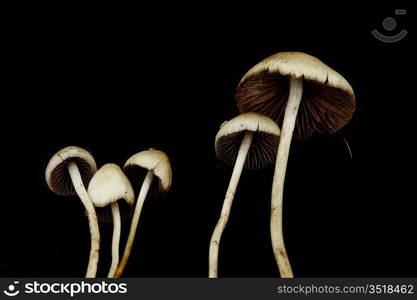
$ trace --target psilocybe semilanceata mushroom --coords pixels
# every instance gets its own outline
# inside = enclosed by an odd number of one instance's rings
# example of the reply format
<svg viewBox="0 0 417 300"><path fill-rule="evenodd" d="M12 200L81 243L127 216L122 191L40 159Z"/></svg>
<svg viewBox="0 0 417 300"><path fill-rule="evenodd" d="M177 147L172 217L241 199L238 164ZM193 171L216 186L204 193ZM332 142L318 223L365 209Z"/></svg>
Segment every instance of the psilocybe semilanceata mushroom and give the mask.
<svg viewBox="0 0 417 300"><path fill-rule="evenodd" d="M112 261L110 269L108 273L109 278L113 277L119 263L119 253L121 229L121 222L119 206L118 204L119 200L124 200L128 205L133 206L134 202L134 193L131 184L126 176L120 168L114 164L111 163L103 165L95 174L90 181L88 188L88 192L94 205L94 206L102 208L108 207L110 204L112 213L113 225L112 252Z"/></svg>
<svg viewBox="0 0 417 300"><path fill-rule="evenodd" d="M281 126L281 137L277 154L271 199L271 237L274 254L282 277L293 277L293 273L284 244L282 229L282 216L283 190L288 158L292 136L296 139L307 139L315 132L330 134L336 132L344 126L351 118L355 109L355 98L353 90L349 83L338 73L313 56L299 52L281 52L266 58L248 71L239 83L236 95L236 101L240 112L252 111L264 114L270 117Z"/></svg>
<svg viewBox="0 0 417 300"><path fill-rule="evenodd" d="M232 204L241 173L244 166L251 169L262 168L267 166L274 162L278 145L280 133L280 129L274 121L267 117L256 113L244 113L231 120L223 123L215 138L215 146L216 156L222 161L230 165L234 165L233 171L223 204L220 216L211 238L209 252L209 278L218 278L218 257L220 240L230 214Z"/></svg>
<svg viewBox="0 0 417 300"><path fill-rule="evenodd" d="M170 188L172 181L172 174L171 165L168 157L164 152L151 148L151 149L137 153L128 159L124 166L124 171L134 185L139 184L139 174L144 171L146 172L146 176L141 186L131 223L129 235L126 244L123 256L117 269L114 277L120 277L122 274L127 264L132 248L137 229L142 208L145 200L149 191L155 196L165 194Z"/></svg>
<svg viewBox="0 0 417 300"><path fill-rule="evenodd" d="M99 257L100 235L96 213L92 202L85 188L88 184L97 169L95 161L91 154L87 151L79 147L71 146L63 149L54 154L47 165L45 175L48 186L53 192L59 195L68 196L78 195L87 213L89 223L91 238L91 245L90 254L86 277L91 278L96 277L97 267Z"/></svg>

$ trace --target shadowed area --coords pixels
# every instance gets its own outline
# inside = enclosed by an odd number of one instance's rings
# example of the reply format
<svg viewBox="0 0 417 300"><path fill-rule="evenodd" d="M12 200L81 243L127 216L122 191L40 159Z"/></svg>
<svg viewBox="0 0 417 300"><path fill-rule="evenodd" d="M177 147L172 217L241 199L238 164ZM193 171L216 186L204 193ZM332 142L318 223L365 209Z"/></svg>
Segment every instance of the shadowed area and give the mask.
<svg viewBox="0 0 417 300"><path fill-rule="evenodd" d="M61 194L68 195L75 195L76 193L67 167L70 162L75 162L79 170L84 186L87 187L89 182L94 174L89 163L87 163L84 159L78 158L70 158L65 160L54 168L54 169L51 173L50 181L55 190L59 191Z"/></svg>
<svg viewBox="0 0 417 300"><path fill-rule="evenodd" d="M279 141L279 137L275 135L263 132L254 132L253 140L245 161L244 167L250 169L256 169L263 168L275 162L275 158ZM233 166L238 155L239 149L246 131L243 131L228 135L220 138L216 146L216 155L225 165Z"/></svg>
<svg viewBox="0 0 417 300"><path fill-rule="evenodd" d="M303 96L298 113L294 133L294 138L298 140L308 139L315 132L328 134L337 132L340 129L350 120L355 109L355 102L353 96L343 90L304 79L303 86ZM290 77L277 74L271 74L265 71L243 81L238 88L236 95L236 101L240 111L245 113L250 111L263 114L273 119L278 125L282 124L287 100L288 102Z"/></svg>

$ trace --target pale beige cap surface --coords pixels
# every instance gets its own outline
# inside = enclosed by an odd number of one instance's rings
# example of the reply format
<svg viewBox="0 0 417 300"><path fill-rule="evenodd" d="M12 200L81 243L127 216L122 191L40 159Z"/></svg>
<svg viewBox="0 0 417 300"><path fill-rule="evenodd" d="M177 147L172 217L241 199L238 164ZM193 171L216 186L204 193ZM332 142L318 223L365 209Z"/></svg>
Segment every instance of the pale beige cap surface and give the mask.
<svg viewBox="0 0 417 300"><path fill-rule="evenodd" d="M128 205L133 206L134 202L134 193L130 181L120 168L120 167L112 163L104 164L95 174L90 181L88 188L88 193L95 207L104 207L112 203L124 199Z"/></svg>
<svg viewBox="0 0 417 300"><path fill-rule="evenodd" d="M239 115L230 120L223 123L215 138L215 147L216 155L220 160L229 165L233 165L237 157L243 136L248 130L254 134L252 143L247 155L245 163L245 167L251 169L262 168L271 164L275 161L275 157L279 141L280 130L277 124L270 118L257 113L250 112Z"/></svg>
<svg viewBox="0 0 417 300"><path fill-rule="evenodd" d="M289 78L304 78L303 96L297 121L294 136L299 139L307 138L315 131L322 133L334 133L344 126L351 118L355 108L355 97L352 87L344 77L313 56L300 52L280 52L263 60L250 69L244 76L239 84L236 95L236 101L240 112L253 111L267 115L281 125L289 92Z"/></svg>
<svg viewBox="0 0 417 300"><path fill-rule="evenodd" d="M96 171L97 167L94 159L88 151L82 148L74 146L70 146L62 149L53 155L48 164L46 169L45 176L48 186L54 193L67 196L76 195L67 167L68 163L72 162L76 163L77 166L81 175L82 180L85 186L87 186L90 180Z"/></svg>
<svg viewBox="0 0 417 300"><path fill-rule="evenodd" d="M163 152L159 150L154 149L150 149L137 153L128 159L124 166L124 170L133 183L138 174L143 169L152 171L157 178L159 183L154 193L163 193L167 192L170 188L172 181L172 171L170 161L167 155Z"/></svg>

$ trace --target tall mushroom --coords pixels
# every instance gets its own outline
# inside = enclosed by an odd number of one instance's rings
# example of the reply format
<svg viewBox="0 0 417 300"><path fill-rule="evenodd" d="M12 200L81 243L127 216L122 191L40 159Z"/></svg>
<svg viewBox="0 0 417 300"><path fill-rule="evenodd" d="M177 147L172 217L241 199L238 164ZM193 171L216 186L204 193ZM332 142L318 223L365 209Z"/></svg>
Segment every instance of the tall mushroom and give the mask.
<svg viewBox="0 0 417 300"><path fill-rule="evenodd" d="M155 196L165 194L170 188L172 181L172 172L170 162L168 157L164 152L157 150L151 148L151 149L137 153L128 159L124 166L124 170L126 174L131 180L132 182L141 178L140 174L144 171L146 172L146 176L142 184L138 197L132 220L129 234L124 251L124 254L116 271L115 276L117 278L121 276L127 264L132 248L137 229L142 208L145 200L149 191Z"/></svg>
<svg viewBox="0 0 417 300"><path fill-rule="evenodd" d="M244 113L231 120L223 123L215 138L215 146L216 156L222 161L230 165L234 165L233 171L223 204L220 217L212 234L209 251L209 278L217 278L218 274L218 260L219 246L222 234L226 226L230 213L232 204L241 173L244 166L251 169L265 167L274 162L279 140L280 130L276 123L268 117L255 113Z"/></svg>
<svg viewBox="0 0 417 300"><path fill-rule="evenodd" d="M48 186L53 192L59 195L68 196L78 195L86 210L89 223L91 239L91 245L90 254L86 277L93 279L96 275L99 256L100 236L96 213L92 202L85 188L88 183L97 169L95 161L91 154L80 147L70 146L62 149L53 155L48 164L46 170L45 175Z"/></svg>
<svg viewBox="0 0 417 300"><path fill-rule="evenodd" d="M248 71L241 80L236 93L236 101L240 112L252 111L261 113L270 117L282 126L281 138L276 159L271 201L271 237L274 254L282 277L293 277L292 271L285 248L282 229L282 219L283 189L290 146L292 137L302 140L308 138L315 132L331 134L336 132L340 129L350 120L355 109L355 98L353 90L349 83L338 73L313 56L299 52L281 52L266 58Z"/></svg>
<svg viewBox="0 0 417 300"><path fill-rule="evenodd" d="M94 205L94 206L102 208L111 206L111 210L113 222L112 253L112 260L110 269L108 273L109 278L113 277L119 263L119 252L121 229L121 223L120 212L118 202L120 200L124 200L129 206L133 206L134 202L134 193L130 182L119 166L109 163L104 165L95 173L90 182L88 188L88 193Z"/></svg>

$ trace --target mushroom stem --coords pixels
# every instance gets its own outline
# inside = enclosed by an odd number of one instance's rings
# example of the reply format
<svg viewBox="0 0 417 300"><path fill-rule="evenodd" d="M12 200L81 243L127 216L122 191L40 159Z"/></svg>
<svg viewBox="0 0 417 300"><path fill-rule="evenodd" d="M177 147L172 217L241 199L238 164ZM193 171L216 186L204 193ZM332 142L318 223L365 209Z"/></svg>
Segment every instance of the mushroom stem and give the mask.
<svg viewBox="0 0 417 300"><path fill-rule="evenodd" d="M227 223L230 213L231 208L235 193L240 177L246 158L249 149L253 139L253 134L251 131L247 131L242 141L234 167L233 171L223 204L220 217L214 230L211 238L209 252L209 278L218 278L218 260L219 246L222 234Z"/></svg>
<svg viewBox="0 0 417 300"><path fill-rule="evenodd" d="M125 247L123 256L118 267L114 276L115 278L119 278L122 274L125 268L129 258L133 244L137 229L142 208L148 192L152 183L154 175L153 171L149 169L141 187L135 209L130 228L128 239Z"/></svg>
<svg viewBox="0 0 417 300"><path fill-rule="evenodd" d="M79 170L75 162L70 162L67 167L74 187L76 192L84 206L87 213L89 224L91 239L91 244L89 260L87 271L85 276L88 278L95 278L97 271L97 266L99 258L100 236L99 229L96 212L95 211L94 206L86 190L81 177Z"/></svg>
<svg viewBox="0 0 417 300"><path fill-rule="evenodd" d="M112 248L112 261L110 269L108 274L108 278L112 278L114 275L118 266L119 262L119 247L120 243L121 227L121 222L119 206L117 202L113 202L112 204L111 202L111 206L113 221L113 227Z"/></svg>
<svg viewBox="0 0 417 300"><path fill-rule="evenodd" d="M282 225L283 201L283 192L287 165L290 147L298 111L302 96L303 90L303 78L295 79L291 78L290 83L290 88L289 97L285 111L283 123L281 130L281 135L276 160L273 182L271 200L271 213L270 226L272 245L274 254L279 270L281 277L286 278L293 278L293 274L284 243Z"/></svg>

